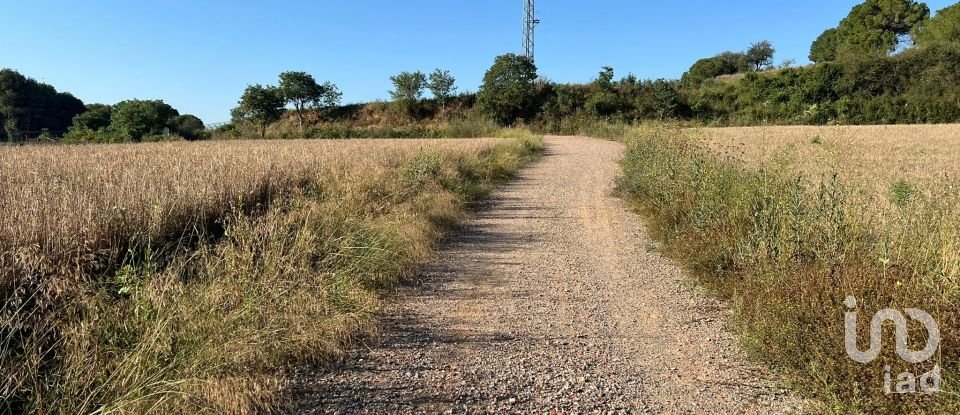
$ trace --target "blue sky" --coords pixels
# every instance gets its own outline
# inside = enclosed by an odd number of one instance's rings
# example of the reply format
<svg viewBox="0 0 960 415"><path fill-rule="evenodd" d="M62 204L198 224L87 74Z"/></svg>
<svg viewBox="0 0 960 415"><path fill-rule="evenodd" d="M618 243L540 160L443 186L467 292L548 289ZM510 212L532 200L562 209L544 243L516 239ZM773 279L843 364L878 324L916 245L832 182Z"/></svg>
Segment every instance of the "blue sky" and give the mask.
<svg viewBox="0 0 960 415"><path fill-rule="evenodd" d="M309 71L320 81L331 80L343 90L345 103L387 98L391 85L388 77L404 70L449 69L457 77L460 90L475 91L496 54L520 51L522 0L354 0L289 0L285 1L223 0L132 1L128 0L3 0L0 16L0 67L9 67L91 102L113 103L130 98L165 100L183 113L194 113L209 123L225 121L247 83L275 84L278 73L288 70ZM809 45L824 29L835 26L858 0L761 1L542 0L538 1L537 63L541 74L557 82L584 82L594 78L602 65L613 66L619 77L630 72L642 78L678 78L695 60L726 50L740 50L757 40L770 39L778 50L776 62L791 59L806 64ZM954 3L944 0L926 2L935 11Z"/></svg>

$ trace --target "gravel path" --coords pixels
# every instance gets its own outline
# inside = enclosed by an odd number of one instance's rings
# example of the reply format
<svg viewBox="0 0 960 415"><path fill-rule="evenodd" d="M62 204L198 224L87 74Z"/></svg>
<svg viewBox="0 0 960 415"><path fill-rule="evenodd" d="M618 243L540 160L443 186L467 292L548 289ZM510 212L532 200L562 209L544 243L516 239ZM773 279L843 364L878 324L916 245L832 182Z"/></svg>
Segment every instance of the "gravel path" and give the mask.
<svg viewBox="0 0 960 415"><path fill-rule="evenodd" d="M582 138L547 137L546 158L524 170L516 181L497 192L460 235L445 243L435 261L424 266L417 286L402 288L384 312L384 331L376 343L354 352L335 368L296 373L297 413L531 413L550 414L609 413L726 414L795 412L803 403L776 388L768 373L747 362L726 327L727 313L722 304L691 291L680 268L657 253L640 220L612 192L624 146L618 143Z"/></svg>

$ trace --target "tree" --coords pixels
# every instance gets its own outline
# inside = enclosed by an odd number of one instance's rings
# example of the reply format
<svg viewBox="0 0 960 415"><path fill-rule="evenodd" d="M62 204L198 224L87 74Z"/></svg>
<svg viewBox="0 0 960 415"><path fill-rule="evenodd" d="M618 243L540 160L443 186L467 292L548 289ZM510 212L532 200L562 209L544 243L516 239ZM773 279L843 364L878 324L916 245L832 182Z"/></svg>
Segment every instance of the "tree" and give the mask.
<svg viewBox="0 0 960 415"><path fill-rule="evenodd" d="M753 68L753 69L758 71L773 64L775 50L771 42L765 40L760 42L752 44L746 53L746 60Z"/></svg>
<svg viewBox="0 0 960 415"><path fill-rule="evenodd" d="M417 103L421 98L427 82L425 74L419 71L413 73L404 71L397 75L390 78L394 86L394 90L390 92L391 97L400 107L405 112L409 115L413 115Z"/></svg>
<svg viewBox="0 0 960 415"><path fill-rule="evenodd" d="M202 120L194 115L187 114L174 117L170 121L170 130L188 140L198 140L204 137L206 129Z"/></svg>
<svg viewBox="0 0 960 415"><path fill-rule="evenodd" d="M282 72L279 76L280 81L279 86L279 90L285 100L293 105L298 119L298 124L301 130L303 129L303 111L310 103L318 101L323 92L322 88L316 81L313 76L305 72L290 72Z"/></svg>
<svg viewBox="0 0 960 415"><path fill-rule="evenodd" d="M832 28L825 31L815 40L811 46L809 57L810 60L815 63L834 61L836 58L840 40L838 28Z"/></svg>
<svg viewBox="0 0 960 415"><path fill-rule="evenodd" d="M680 105L680 98L678 93L672 83L663 79L658 79L652 83L653 96L652 105L660 120L675 116Z"/></svg>
<svg viewBox="0 0 960 415"><path fill-rule="evenodd" d="M427 86L435 98L444 106L456 90L455 83L455 79L448 70L437 69L430 74Z"/></svg>
<svg viewBox="0 0 960 415"><path fill-rule="evenodd" d="M255 123L258 127L259 134L261 138L265 138L266 127L271 123L279 120L284 113L284 109L286 102L282 92L276 87L255 84L247 87L239 102L238 107L231 111L235 119L249 121Z"/></svg>
<svg viewBox="0 0 960 415"><path fill-rule="evenodd" d="M314 109L318 109L322 111L327 111L339 105L340 105L343 94L339 88L333 83L329 81L326 81L321 84L322 93L320 96L319 100L312 103Z"/></svg>
<svg viewBox="0 0 960 415"><path fill-rule="evenodd" d="M713 57L698 60L682 77L682 82L692 85L698 85L704 81L710 79L723 75L729 75L738 73L749 69L750 65L745 54L733 52L725 52Z"/></svg>
<svg viewBox="0 0 960 415"><path fill-rule="evenodd" d="M924 46L936 43L951 43L960 42L960 2L949 7L939 10L934 17L917 26L914 32L914 40L918 46Z"/></svg>
<svg viewBox="0 0 960 415"><path fill-rule="evenodd" d="M537 78L537 69L533 62L530 58L514 54L505 54L497 57L493 65L485 74L483 84L479 90L477 98L480 108L495 121L504 125L512 124L518 119L531 115L536 98L536 89L534 82Z"/></svg>
<svg viewBox="0 0 960 415"><path fill-rule="evenodd" d="M57 132L64 131L71 125L73 117L87 110L83 102L68 93L59 92L52 86L37 81L10 69L1 69L0 74L0 125L6 126L11 125L20 136L36 136L40 131L45 129ZM0 135L8 129L2 128Z"/></svg>
<svg viewBox="0 0 960 415"><path fill-rule="evenodd" d="M107 128L111 123L112 107L104 104L89 104L86 111L74 117L72 125L75 127L95 131L101 130Z"/></svg>
<svg viewBox="0 0 960 415"><path fill-rule="evenodd" d="M925 4L910 0L866 0L864 3L854 6L848 16L842 20L837 28L827 30L812 44L810 56L811 60L818 63L837 59L846 56L884 56L896 50L901 38L910 34L929 17L929 9Z"/></svg>
<svg viewBox="0 0 960 415"><path fill-rule="evenodd" d="M615 73L613 68L608 66L604 66L599 74L597 79L594 84L601 91L613 91L614 87L614 81L613 81Z"/></svg>
<svg viewBox="0 0 960 415"><path fill-rule="evenodd" d="M320 84L315 80L313 76L304 72L281 72L279 90L285 100L293 105L298 119L298 124L302 133L303 127L303 111L313 108L328 108L338 105L342 95L334 84L327 82Z"/></svg>
<svg viewBox="0 0 960 415"><path fill-rule="evenodd" d="M133 100L121 101L112 107L110 128L131 140L138 141L147 136L161 134L169 125L170 120L180 114L174 108L160 100Z"/></svg>

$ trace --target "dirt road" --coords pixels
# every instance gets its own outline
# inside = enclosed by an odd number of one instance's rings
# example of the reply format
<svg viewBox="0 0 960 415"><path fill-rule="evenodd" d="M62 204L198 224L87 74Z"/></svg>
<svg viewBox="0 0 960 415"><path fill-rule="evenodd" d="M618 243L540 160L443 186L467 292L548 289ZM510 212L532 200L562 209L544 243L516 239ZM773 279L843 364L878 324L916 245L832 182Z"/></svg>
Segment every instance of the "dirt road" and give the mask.
<svg viewBox="0 0 960 415"><path fill-rule="evenodd" d="M402 289L385 312L385 327L382 339L346 359L343 365L332 370L299 374L297 413L668 413L727 414L792 412L801 402L778 390L768 374L747 362L726 327L727 314L721 304L692 291L680 268L659 254L638 217L612 194L623 146L617 143L581 138L549 137L545 159L524 170L518 180L498 191L462 233L444 245L437 259L423 269L418 285Z"/></svg>

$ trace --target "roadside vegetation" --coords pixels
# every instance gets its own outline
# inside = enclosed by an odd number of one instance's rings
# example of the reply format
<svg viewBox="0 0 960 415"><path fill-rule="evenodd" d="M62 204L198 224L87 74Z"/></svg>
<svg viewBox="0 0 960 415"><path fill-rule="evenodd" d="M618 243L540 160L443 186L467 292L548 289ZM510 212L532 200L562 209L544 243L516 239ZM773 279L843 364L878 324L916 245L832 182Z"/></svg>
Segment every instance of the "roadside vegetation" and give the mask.
<svg viewBox="0 0 960 415"><path fill-rule="evenodd" d="M28 146L0 148L0 380L0 413L220 413L249 414L275 411L286 404L284 369L296 365L327 362L354 339L371 333L380 291L412 276L416 265L426 258L442 234L463 219L469 206L536 156L542 144L539 137L513 130L510 139L453 140L250 141L84 146Z"/></svg>
<svg viewBox="0 0 960 415"><path fill-rule="evenodd" d="M280 72L274 85L237 85L238 100L229 123L213 126L158 99L132 99L110 104L88 103L10 69L0 70L0 142L103 143L99 146L1 146L0 157L0 411L16 413L260 413L284 407L284 367L328 360L353 340L371 332L379 291L409 276L444 231L457 224L472 203L535 156L543 143L529 132L589 135L628 142L621 191L645 213L670 254L687 263L704 284L731 301L745 344L760 357L808 382L799 386L843 413L960 412L957 339L960 280L956 126L849 129L838 125L960 122L960 3L933 14L925 4L911 0L866 0L810 44L811 66L775 62L776 45L763 40L696 61L679 79L642 80L606 66L588 83L556 83L541 75L532 60L512 53L495 57L477 93L459 90L454 73L411 68L393 76L389 101L347 104L338 85L302 71ZM921 375L930 366L905 367L890 349L870 366L851 362L843 348L843 299L856 295L862 316L883 308L921 307L937 317L946 340L936 362L944 369L944 392L936 396L884 397L876 390L885 366ZM712 130L700 126L829 125ZM301 139L402 138L331 143ZM501 138L421 141L417 138Z"/></svg>
<svg viewBox="0 0 960 415"><path fill-rule="evenodd" d="M648 219L653 232L664 242L665 252L688 266L701 283L728 300L735 312L735 324L745 346L761 359L794 375L796 390L812 394L837 413L956 413L960 407L955 381L960 350L951 340L959 335L960 257L956 248L960 242L960 189L956 185L957 165L951 155L960 151L960 131L954 126L851 127L784 127L737 129L686 129L661 125L616 131L609 138L624 139L628 145L619 189ZM880 309L920 308L934 315L940 326L942 342L940 352L932 361L916 365L905 364L888 346L877 361L860 365L847 356L844 345L844 300L853 295L859 300L861 349L869 343L868 321ZM941 394L884 395L884 369L891 366L894 385L898 374L908 372L918 377L932 370L936 364L943 369ZM920 324L910 326L910 347L919 351L927 341L927 333ZM884 337L884 345L894 345L892 329ZM929 157L929 151L943 153L945 157Z"/></svg>

